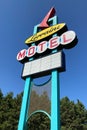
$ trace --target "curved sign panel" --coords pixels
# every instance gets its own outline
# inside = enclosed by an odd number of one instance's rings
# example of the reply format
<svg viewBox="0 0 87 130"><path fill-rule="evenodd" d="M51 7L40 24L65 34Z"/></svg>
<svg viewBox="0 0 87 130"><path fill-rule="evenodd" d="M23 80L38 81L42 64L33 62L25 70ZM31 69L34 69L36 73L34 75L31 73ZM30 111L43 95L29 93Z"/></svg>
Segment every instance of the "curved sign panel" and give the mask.
<svg viewBox="0 0 87 130"><path fill-rule="evenodd" d="M28 38L25 42L26 44L30 44L31 43L36 42L45 38L57 32L66 26L66 24L64 23L60 23L62 24L57 24L48 28L43 30Z"/></svg>

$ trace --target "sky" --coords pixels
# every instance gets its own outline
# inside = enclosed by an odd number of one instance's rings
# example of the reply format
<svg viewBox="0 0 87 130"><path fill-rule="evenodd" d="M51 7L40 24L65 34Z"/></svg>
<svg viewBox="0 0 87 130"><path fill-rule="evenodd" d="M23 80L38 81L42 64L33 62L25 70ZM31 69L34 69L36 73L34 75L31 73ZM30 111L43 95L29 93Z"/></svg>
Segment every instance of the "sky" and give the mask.
<svg viewBox="0 0 87 130"><path fill-rule="evenodd" d="M87 54L86 55L87 49L87 9L86 4L87 6L87 1L85 0L81 1L77 0L37 0L7 0L0 0L0 88L4 94L5 95L10 92L13 92L15 96L24 90L24 86L25 82L21 77L22 70L23 66L23 64L19 63L16 59L17 54L20 50L25 49L23 48L28 49L28 45L25 45L25 40L30 36L33 34L33 30L35 25L39 24L51 8L51 6L55 8L59 23L63 23L63 22L67 24L68 30L72 30L76 32L78 39L78 43L74 48L66 50L64 49L65 56L66 62L66 71L61 73L60 74L60 98L62 98L66 96L68 96L70 100L77 101L78 98L85 106L87 109L87 62L86 58Z"/></svg>

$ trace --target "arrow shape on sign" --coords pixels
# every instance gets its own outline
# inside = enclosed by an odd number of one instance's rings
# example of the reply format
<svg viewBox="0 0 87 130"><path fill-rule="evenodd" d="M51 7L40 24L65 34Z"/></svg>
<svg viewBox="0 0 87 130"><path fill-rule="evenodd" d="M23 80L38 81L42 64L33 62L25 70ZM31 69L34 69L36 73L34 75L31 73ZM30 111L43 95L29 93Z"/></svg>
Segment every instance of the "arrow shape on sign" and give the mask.
<svg viewBox="0 0 87 130"><path fill-rule="evenodd" d="M45 28L49 27L48 23L47 23L49 19L50 18L54 16L56 11L54 11L56 10L52 7L45 17L42 21L39 26L41 28Z"/></svg>

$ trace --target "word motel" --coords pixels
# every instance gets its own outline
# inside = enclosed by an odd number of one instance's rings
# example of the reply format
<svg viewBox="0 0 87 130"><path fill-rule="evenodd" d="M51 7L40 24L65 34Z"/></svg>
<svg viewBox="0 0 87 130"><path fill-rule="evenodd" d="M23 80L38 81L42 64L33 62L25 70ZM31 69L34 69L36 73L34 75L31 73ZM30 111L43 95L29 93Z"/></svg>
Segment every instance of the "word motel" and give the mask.
<svg viewBox="0 0 87 130"><path fill-rule="evenodd" d="M48 41L43 41L41 42L36 46L37 45L33 45L26 50L26 49L21 50L17 55L17 60L20 61L24 60L24 58L28 57L32 57L33 56L37 53L39 53L39 54L44 52L48 49L54 49L60 46L62 46L64 48L70 48L74 45L73 44L74 39L75 41L76 35L74 31L68 31L64 33L60 36L56 36L52 38Z"/></svg>

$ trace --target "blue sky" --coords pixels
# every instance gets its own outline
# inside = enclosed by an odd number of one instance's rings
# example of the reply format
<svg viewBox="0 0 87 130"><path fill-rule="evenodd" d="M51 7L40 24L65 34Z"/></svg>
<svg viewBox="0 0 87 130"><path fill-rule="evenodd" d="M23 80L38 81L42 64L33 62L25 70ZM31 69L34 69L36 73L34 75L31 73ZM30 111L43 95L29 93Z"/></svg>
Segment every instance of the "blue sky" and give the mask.
<svg viewBox="0 0 87 130"><path fill-rule="evenodd" d="M53 6L55 7L56 11L56 15L58 16L59 22L60 23L64 22L67 24L68 30L72 30L76 32L78 39L78 45L73 48L68 50L64 50L66 59L66 72L60 73L60 96L61 98L67 96L72 100L76 101L78 99L87 107L87 62L86 58L87 54L86 55L87 49L87 12L86 14L87 10L86 4L87 6L87 1L85 0L81 1L77 0L47 0L46 1L42 0L36 0L38 1L32 0L22 0L24 1L18 0L0 0L0 87L3 93L6 94L9 92L13 92L15 96L17 94L18 94L24 90L24 85L25 81L21 78L21 74L23 65L19 63L16 59L16 56L18 52L24 48L26 49L28 48L24 43L26 39L27 38L33 34L33 30L34 26L40 23L44 17Z"/></svg>

